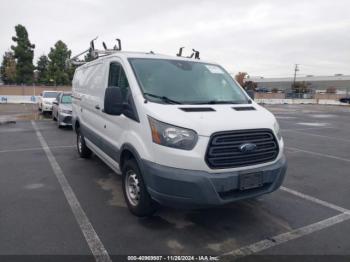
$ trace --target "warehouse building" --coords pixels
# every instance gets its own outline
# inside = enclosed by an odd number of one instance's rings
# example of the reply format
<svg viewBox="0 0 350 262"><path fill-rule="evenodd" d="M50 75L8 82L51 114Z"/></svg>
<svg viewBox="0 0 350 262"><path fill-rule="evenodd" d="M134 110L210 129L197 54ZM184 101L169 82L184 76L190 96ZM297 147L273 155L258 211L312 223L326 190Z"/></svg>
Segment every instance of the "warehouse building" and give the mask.
<svg viewBox="0 0 350 262"><path fill-rule="evenodd" d="M335 88L339 94L350 93L350 75L344 75L339 74L332 76L315 76L311 75L307 76L297 76L296 81L301 82L305 82L316 92L325 92L329 88ZM246 80L256 82L259 89L264 89L271 90L276 89L284 91L288 91L292 89L291 88L293 81L293 77L277 78L252 77Z"/></svg>

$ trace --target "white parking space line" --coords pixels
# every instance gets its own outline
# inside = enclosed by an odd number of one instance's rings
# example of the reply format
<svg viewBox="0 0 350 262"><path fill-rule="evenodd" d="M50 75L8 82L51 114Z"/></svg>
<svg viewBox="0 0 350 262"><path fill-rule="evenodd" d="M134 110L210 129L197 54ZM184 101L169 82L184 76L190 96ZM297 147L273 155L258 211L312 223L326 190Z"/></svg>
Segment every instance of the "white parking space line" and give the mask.
<svg viewBox="0 0 350 262"><path fill-rule="evenodd" d="M283 186L279 188L284 191L299 197L304 199L318 204L328 208L333 209L339 212L344 213L348 213L350 216L350 210L344 208L328 202L322 200L308 195L302 193L289 188L283 187Z"/></svg>
<svg viewBox="0 0 350 262"><path fill-rule="evenodd" d="M304 128L288 129L281 129L282 132L283 130L283 132L292 130L293 131L304 131L318 129L339 129L335 127L325 126L327 127L316 127Z"/></svg>
<svg viewBox="0 0 350 262"><path fill-rule="evenodd" d="M34 148L29 148L17 149L1 150L0 149L0 153L9 153L14 152L31 151L36 151L41 150L44 148L42 147L36 147ZM54 149L60 149L73 148L76 146L52 146L49 148Z"/></svg>
<svg viewBox="0 0 350 262"><path fill-rule="evenodd" d="M328 218L318 222L277 235L237 249L226 253L219 257L228 257L226 256L239 257L246 256L254 254L282 244L287 242L310 234L319 231L350 219L350 210L316 198L291 189L284 187L280 189L296 196L331 209L335 210L341 213L341 214Z"/></svg>
<svg viewBox="0 0 350 262"><path fill-rule="evenodd" d="M343 213L329 218L306 226L275 236L271 238L262 240L260 241L223 254L221 257L229 256L238 257L250 255L263 251L276 246L280 245L289 241L297 239L315 232L319 231L350 219L350 213Z"/></svg>
<svg viewBox="0 0 350 262"><path fill-rule="evenodd" d="M286 149L294 150L297 151L309 154L320 156L333 159L339 160L341 161L350 162L350 159L348 159L340 157L327 154L324 154L311 151L301 149L293 147L286 147Z"/></svg>
<svg viewBox="0 0 350 262"><path fill-rule="evenodd" d="M108 253L85 213L80 204L77 198L65 176L61 168L55 158L38 128L35 122L31 121L32 125L41 144L42 148L45 152L51 166L56 177L57 178L65 196L77 221L89 247L97 262L110 262L112 261Z"/></svg>
<svg viewBox="0 0 350 262"><path fill-rule="evenodd" d="M350 141L350 140L346 139L338 138L329 136L314 134L305 132L298 130L284 130L283 132L299 133L300 134L311 136L323 138L331 139L349 143Z"/></svg>

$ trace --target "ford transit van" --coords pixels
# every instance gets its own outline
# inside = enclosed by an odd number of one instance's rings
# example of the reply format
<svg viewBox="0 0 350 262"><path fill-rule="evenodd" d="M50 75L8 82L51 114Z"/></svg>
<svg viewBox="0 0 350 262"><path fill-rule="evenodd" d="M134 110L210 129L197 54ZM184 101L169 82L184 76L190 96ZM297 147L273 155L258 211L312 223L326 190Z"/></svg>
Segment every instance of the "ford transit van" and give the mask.
<svg viewBox="0 0 350 262"><path fill-rule="evenodd" d="M77 68L73 79L73 126L77 135L77 150L82 158L87 158L93 153L99 157L117 173L122 175L122 188L127 205L131 212L138 216L149 216L154 212L157 204L183 208L199 208L217 206L270 193L279 188L283 181L287 166L284 151L284 144L278 124L273 114L253 101L243 89L224 68L215 63L189 58L168 56L151 53L137 53L120 51L99 58Z"/></svg>

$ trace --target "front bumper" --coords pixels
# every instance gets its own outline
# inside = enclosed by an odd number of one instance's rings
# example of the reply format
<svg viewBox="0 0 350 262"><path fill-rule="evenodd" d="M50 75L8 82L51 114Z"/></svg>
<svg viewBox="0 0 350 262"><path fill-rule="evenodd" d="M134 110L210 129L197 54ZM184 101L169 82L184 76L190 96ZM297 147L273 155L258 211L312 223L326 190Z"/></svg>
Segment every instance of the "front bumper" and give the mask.
<svg viewBox="0 0 350 262"><path fill-rule="evenodd" d="M48 112L52 111L52 105L44 104L42 104L42 109L41 107L42 111Z"/></svg>
<svg viewBox="0 0 350 262"><path fill-rule="evenodd" d="M287 162L284 154L279 161L273 164L259 168L255 168L250 170L219 173L210 173L203 171L188 170L163 166L146 160L142 160L143 170L143 174L149 193L153 199L162 204L169 206L187 208L197 208L222 205L239 200L255 197L272 192L279 188L283 182L287 167ZM239 189L239 175L245 173L254 173L261 172L263 179L263 187L241 191Z"/></svg>
<svg viewBox="0 0 350 262"><path fill-rule="evenodd" d="M59 124L63 126L71 126L72 124L72 115L63 113L59 113Z"/></svg>

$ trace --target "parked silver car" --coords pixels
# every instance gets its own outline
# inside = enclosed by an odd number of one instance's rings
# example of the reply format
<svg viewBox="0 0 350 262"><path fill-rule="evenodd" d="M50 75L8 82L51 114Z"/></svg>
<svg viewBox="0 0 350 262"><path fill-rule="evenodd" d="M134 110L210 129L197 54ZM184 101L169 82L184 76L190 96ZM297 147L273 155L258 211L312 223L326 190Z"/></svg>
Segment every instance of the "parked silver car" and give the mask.
<svg viewBox="0 0 350 262"><path fill-rule="evenodd" d="M52 114L52 119L57 122L57 124L59 128L63 126L71 126L72 124L72 100L71 93L67 93L63 92L57 96L53 103Z"/></svg>

